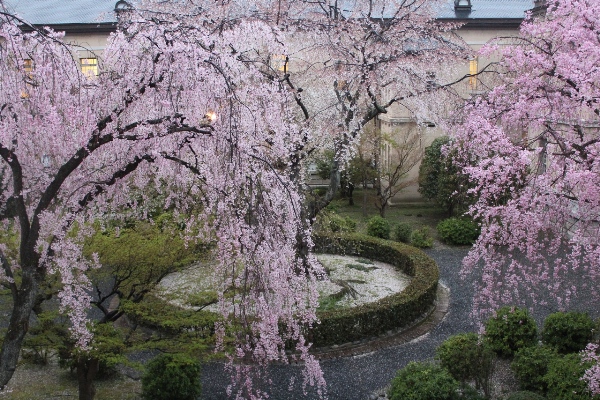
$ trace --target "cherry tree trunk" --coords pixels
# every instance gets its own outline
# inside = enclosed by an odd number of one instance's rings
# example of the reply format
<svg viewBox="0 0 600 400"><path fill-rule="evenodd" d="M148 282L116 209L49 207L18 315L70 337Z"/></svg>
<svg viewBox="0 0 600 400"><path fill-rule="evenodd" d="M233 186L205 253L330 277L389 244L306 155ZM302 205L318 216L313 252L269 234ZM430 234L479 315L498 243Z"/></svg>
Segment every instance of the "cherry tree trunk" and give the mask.
<svg viewBox="0 0 600 400"><path fill-rule="evenodd" d="M36 303L39 277L35 273L32 267L23 269L22 281L16 296L8 329L3 342L0 354L0 388L4 388L11 379L16 367L18 361L23 340L28 330L29 320L32 310Z"/></svg>
<svg viewBox="0 0 600 400"><path fill-rule="evenodd" d="M84 357L79 357L77 364L77 372L79 396L79 400L93 400L95 396L95 389L94 380L99 368L99 360L95 358L88 359Z"/></svg>

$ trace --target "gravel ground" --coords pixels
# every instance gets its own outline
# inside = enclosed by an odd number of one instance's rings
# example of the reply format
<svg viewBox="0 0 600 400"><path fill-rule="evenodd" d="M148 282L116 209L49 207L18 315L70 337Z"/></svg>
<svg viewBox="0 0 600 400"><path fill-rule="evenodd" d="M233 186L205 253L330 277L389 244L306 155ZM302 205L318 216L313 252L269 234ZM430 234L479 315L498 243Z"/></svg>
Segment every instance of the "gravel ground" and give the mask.
<svg viewBox="0 0 600 400"><path fill-rule="evenodd" d="M403 368L409 361L425 360L433 357L435 348L448 337L457 333L473 331L477 329L469 317L472 302L473 290L470 282L462 281L458 274L462 259L469 249L443 246L439 246L426 252L439 264L442 283L450 289L450 304L449 311L444 320L427 334L409 343L357 356L321 361L321 364L327 384L328 398L332 400L366 400L375 392L380 391L388 385L398 369ZM296 382L301 382L302 366L273 366L270 371L272 383L266 390L275 400L310 399L318 398L314 392L303 393L302 388L297 384L289 391L290 378L294 377ZM203 399L208 400L227 399L225 389L229 382L229 377L220 364L212 364L204 367L203 380Z"/></svg>

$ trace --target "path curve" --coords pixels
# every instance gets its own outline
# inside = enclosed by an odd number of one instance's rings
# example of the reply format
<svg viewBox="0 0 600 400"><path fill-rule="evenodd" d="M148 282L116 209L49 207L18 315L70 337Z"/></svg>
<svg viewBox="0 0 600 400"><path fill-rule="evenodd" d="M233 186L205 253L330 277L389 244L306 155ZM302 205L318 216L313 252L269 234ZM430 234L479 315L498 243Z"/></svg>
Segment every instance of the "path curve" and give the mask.
<svg viewBox="0 0 600 400"><path fill-rule="evenodd" d="M440 282L450 290L448 311L443 319L434 326L428 325L429 331L406 343L400 344L390 344L370 352L352 356L320 360L327 384L327 392L329 400L367 400L372 393L387 386L398 370L411 361L424 360L432 358L436 347L449 336L462 332L475 331L475 326L469 318L472 303L473 291L471 283L462 281L459 276L461 261L468 252L467 248L452 248L445 246L425 252L437 262L440 269ZM302 365L275 365L270 368L271 385L265 388L271 399L279 400L314 399L318 398L313 390L305 394L298 383L289 391L290 378L294 377L296 382L302 382ZM202 384L203 400L226 400L227 396L225 391L229 381L229 374L224 371L222 363L215 363L204 366Z"/></svg>

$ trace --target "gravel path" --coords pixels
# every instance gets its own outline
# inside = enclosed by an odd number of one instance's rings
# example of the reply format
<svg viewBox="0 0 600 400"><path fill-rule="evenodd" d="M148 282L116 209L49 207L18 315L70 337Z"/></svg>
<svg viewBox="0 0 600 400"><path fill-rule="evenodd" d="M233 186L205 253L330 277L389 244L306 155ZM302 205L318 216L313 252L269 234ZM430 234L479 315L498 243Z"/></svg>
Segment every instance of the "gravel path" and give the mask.
<svg viewBox="0 0 600 400"><path fill-rule="evenodd" d="M415 360L425 360L433 357L435 348L449 336L462 332L474 331L475 327L469 317L472 302L473 292L470 282L463 282L458 275L462 258L467 254L468 248L441 247L426 252L439 264L442 283L450 289L450 304L449 311L444 320L427 334L409 343L376 351L358 356L321 361L327 385L328 399L333 400L367 400L372 393L388 385L398 369L402 368L409 362ZM297 383L290 392L288 389L290 378L295 377L296 382L301 382L301 366L273 366L270 371L272 384L266 391L276 400L311 399L318 398L314 392L304 393ZM227 399L225 389L229 381L229 377L220 364L212 364L204 367L203 380L203 399L208 400Z"/></svg>

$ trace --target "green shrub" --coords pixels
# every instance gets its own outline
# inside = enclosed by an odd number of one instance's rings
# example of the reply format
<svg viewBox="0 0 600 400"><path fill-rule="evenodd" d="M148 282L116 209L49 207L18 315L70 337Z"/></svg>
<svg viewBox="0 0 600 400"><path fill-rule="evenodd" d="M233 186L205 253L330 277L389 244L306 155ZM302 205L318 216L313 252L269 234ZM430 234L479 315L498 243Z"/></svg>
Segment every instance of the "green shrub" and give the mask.
<svg viewBox="0 0 600 400"><path fill-rule="evenodd" d="M446 369L455 379L464 384L470 381L475 381L477 388L482 388L487 395L491 391L489 384L495 362L495 354L490 350L486 344L482 342L477 334L473 333L464 333L452 336L442 343L436 350L437 357L440 361L440 365Z"/></svg>
<svg viewBox="0 0 600 400"><path fill-rule="evenodd" d="M542 341L550 346L553 346L559 353L571 353L580 351L584 349L588 343L592 341L595 325L593 320L586 313L576 312L558 312L549 315L545 320L542 332Z"/></svg>
<svg viewBox="0 0 600 400"><path fill-rule="evenodd" d="M424 363L411 362L404 368L398 371L396 377L392 380L391 387L388 394L390 400L452 400L459 399L459 383L444 369L436 365Z"/></svg>
<svg viewBox="0 0 600 400"><path fill-rule="evenodd" d="M519 380L520 388L546 394L547 390L547 385L544 377L547 373L549 364L556 358L559 357L554 349L546 346L533 346L529 347L525 347L516 352L513 362L511 364L511 369L515 372L515 377Z"/></svg>
<svg viewBox="0 0 600 400"><path fill-rule="evenodd" d="M390 232L391 228L389 222L385 219L379 216L375 216L370 219L367 224L367 231L368 235L384 239L390 239Z"/></svg>
<svg viewBox="0 0 600 400"><path fill-rule="evenodd" d="M411 246L359 234L334 235L330 234L314 234L314 252L333 254L352 255L391 264L400 271L412 277L408 286L402 291L383 298L377 301L350 308L340 308L333 310L318 312L320 324L314 326L310 333L309 340L315 347L346 343L380 335L390 330L410 325L432 307L435 301L439 276L439 270L434 261L421 251Z"/></svg>
<svg viewBox="0 0 600 400"><path fill-rule="evenodd" d="M529 315L527 310L508 306L500 308L497 312L495 316L487 320L485 324L485 333L484 338L492 350L502 357L512 357L516 351L524 347L536 345L537 341L537 327L535 321Z"/></svg>
<svg viewBox="0 0 600 400"><path fill-rule="evenodd" d="M404 222L400 222L396 227L394 232L394 236L397 241L405 243L410 243L410 240L412 232L412 228L410 224Z"/></svg>
<svg viewBox="0 0 600 400"><path fill-rule="evenodd" d="M200 374L200 366L199 362L181 354L163 354L158 356L148 363L145 374L142 378L142 397L146 400L194 400L201 394Z"/></svg>
<svg viewBox="0 0 600 400"><path fill-rule="evenodd" d="M548 371L544 379L547 383L548 391L547 398L554 400L586 400L599 398L599 396L592 397L588 389L587 382L581 379L584 375L585 371L591 364L583 362L578 354L569 354L553 359L548 366Z"/></svg>
<svg viewBox="0 0 600 400"><path fill-rule="evenodd" d="M520 391L512 393L507 397L506 396L505 400L545 400L545 397L542 396L536 393L529 391Z"/></svg>
<svg viewBox="0 0 600 400"><path fill-rule="evenodd" d="M433 243L433 239L431 236L428 228L425 226L413 231L411 235L411 245L420 248L427 248L432 247Z"/></svg>
<svg viewBox="0 0 600 400"><path fill-rule="evenodd" d="M479 235L480 230L477 224L472 220L465 218L460 218L452 217L454 218L449 218L442 221L437 225L437 230L440 237L445 243L456 245L466 245L473 244Z"/></svg>
<svg viewBox="0 0 600 400"><path fill-rule="evenodd" d="M329 227L332 232L339 232L348 233L355 232L357 223L349 217L343 217L336 213L332 213L329 217Z"/></svg>

